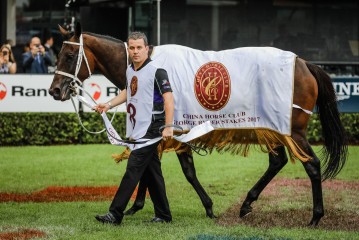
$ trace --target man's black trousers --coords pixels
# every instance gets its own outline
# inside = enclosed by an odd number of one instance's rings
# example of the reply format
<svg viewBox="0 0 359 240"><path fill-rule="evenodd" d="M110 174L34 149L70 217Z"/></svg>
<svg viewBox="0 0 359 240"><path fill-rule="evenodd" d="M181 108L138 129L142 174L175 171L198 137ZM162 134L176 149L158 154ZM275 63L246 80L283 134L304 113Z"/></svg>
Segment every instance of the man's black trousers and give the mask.
<svg viewBox="0 0 359 240"><path fill-rule="evenodd" d="M136 187L140 180L148 182L148 188L151 199L154 205L155 216L171 222L172 218L170 211L168 200L166 194L165 184L161 168L161 163L158 156L157 147L159 142L155 143L155 144L132 151L128 160L126 171L109 209L112 214L119 220L123 218L123 213ZM163 121L157 121L152 123L144 138L148 138L151 139L160 136L159 129L164 123Z"/></svg>

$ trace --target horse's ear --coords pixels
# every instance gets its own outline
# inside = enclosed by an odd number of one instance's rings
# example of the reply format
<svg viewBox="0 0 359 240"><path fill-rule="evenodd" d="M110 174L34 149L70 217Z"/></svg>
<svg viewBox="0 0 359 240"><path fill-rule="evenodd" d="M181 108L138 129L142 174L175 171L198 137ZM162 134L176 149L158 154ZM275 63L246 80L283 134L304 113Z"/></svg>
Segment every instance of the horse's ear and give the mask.
<svg viewBox="0 0 359 240"><path fill-rule="evenodd" d="M59 29L60 32L63 37L63 38L67 38L67 37L69 34L69 32L64 29L61 25L58 25Z"/></svg>
<svg viewBox="0 0 359 240"><path fill-rule="evenodd" d="M82 32L81 25L78 21L76 24L75 31L75 35L78 39L79 38Z"/></svg>

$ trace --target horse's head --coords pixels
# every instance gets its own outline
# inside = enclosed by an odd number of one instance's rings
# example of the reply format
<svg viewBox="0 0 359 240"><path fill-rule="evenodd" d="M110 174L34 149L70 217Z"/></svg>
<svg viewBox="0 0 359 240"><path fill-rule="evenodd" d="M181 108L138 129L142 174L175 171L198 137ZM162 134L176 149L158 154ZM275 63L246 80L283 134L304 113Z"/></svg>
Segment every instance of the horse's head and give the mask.
<svg viewBox="0 0 359 240"><path fill-rule="evenodd" d="M71 94L75 91L75 85L83 81L91 75L89 63L86 57L82 35L81 25L78 22L75 29L75 32L69 32L60 26L59 25L59 29L64 39L62 47L58 57L57 68L54 78L49 90L50 95L54 97L55 100L59 100L64 101L69 99Z"/></svg>

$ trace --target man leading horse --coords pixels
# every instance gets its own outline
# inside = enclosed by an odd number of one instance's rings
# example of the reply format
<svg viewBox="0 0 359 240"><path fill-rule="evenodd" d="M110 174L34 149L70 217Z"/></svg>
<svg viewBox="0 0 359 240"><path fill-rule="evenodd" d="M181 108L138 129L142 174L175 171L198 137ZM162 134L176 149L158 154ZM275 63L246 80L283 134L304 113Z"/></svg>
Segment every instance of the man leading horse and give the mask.
<svg viewBox="0 0 359 240"><path fill-rule="evenodd" d="M138 139L143 138L154 139L160 135L160 129L164 126L162 133L162 137L165 141L173 138L173 130L171 126L173 122L174 102L172 91L167 74L166 70L157 67L156 65L148 56L149 47L146 35L140 32L132 32L128 38L128 52L132 63L127 69L127 88L109 102L96 105L95 110L101 113L127 101L127 114L126 137L130 139ZM157 148L160 139L156 142L147 146L133 150L129 157L126 171L123 177L120 185L107 214L103 215L97 215L96 219L101 222L118 225L120 224L124 215L124 211L139 181L146 181L150 195L154 205L155 217L149 222L171 222L172 218L166 193L165 184L161 169L161 165L158 154Z"/></svg>
<svg viewBox="0 0 359 240"><path fill-rule="evenodd" d="M273 48L258 47L228 50L218 52L208 51L204 52L177 45L163 45L155 47L151 59L165 69L171 78L171 86L176 103L175 108L185 99L181 95L199 93L197 101L193 101L196 97L191 98L183 109L187 109L204 102L206 95L210 94L212 100L212 94L221 93L222 98L217 98L224 107L230 106L232 100L233 107L237 107L244 102L253 102L247 97L244 101L236 100L237 95L243 97L243 93L259 91L258 95L260 101L255 101L257 107L263 108L262 103L269 103L275 106L286 106L290 109L290 124L285 120L287 132L283 133L265 128L249 128L227 129L218 128L211 132L200 137L195 140L199 146L206 146L208 150L228 151L234 154L248 155L249 145L259 144L262 150L269 154L269 165L267 170L249 192L241 207L240 217L244 217L252 211L252 203L257 200L262 191L277 174L288 163L287 149L291 160L297 159L301 161L312 185L313 212L309 225L316 226L324 215L324 211L321 180L334 178L338 174L345 164L347 157L347 144L345 131L338 111L335 92L330 77L320 68L298 57ZM73 33L67 31L60 27L64 40L60 54L55 75L49 91L55 100L65 101L77 94L76 85L80 85L96 70L100 72L119 88L123 90L126 84L126 70L128 65L127 48L124 42L110 37L87 32L82 32L81 25L77 24ZM183 172L198 194L206 211L207 216L214 217L212 206L212 201L197 179L191 150L180 151L176 150ZM311 111L316 105L321 124L324 141L322 160L318 158L306 138L308 124ZM251 72L260 77L254 78L250 89L242 88L250 84L249 80L242 83L236 83L240 78L235 77L229 86L227 82L229 76L234 76L237 71L243 72L243 65L237 64L233 66L231 58L245 61ZM262 88L264 82L270 85L279 84L266 74L269 70L281 74L288 70L283 64L291 66L290 71L292 75L281 82L278 87ZM228 113L239 113L240 118L245 115L249 123L254 124L263 122L267 115L255 116L230 108ZM281 89L289 83L293 83L290 96L285 97L281 94L270 97L261 93L275 93L269 90ZM267 52L284 54L290 57L294 62L279 58L280 62L273 63L273 54L265 54ZM202 63L197 62L195 67L187 56L198 58L202 55ZM275 108L269 112L281 120L282 112ZM228 101L228 88L232 90L241 90L241 94L232 94ZM176 81L181 76L180 82L191 86L190 90L181 87ZM193 68L184 71L185 75L179 75L175 72L183 72L183 68L189 66ZM165 143L169 148L172 141L161 141L160 146ZM282 99L286 100L287 104L275 103ZM170 56L175 57L176 61L169 61ZM238 114L225 115L231 118ZM194 79L196 84L195 92L193 88ZM173 120L176 121L176 110ZM209 59L215 56L217 60ZM241 124L243 121L233 121ZM215 69L215 71L206 71L210 69ZM206 104L203 108L209 108ZM223 71L228 67L228 71ZM234 84L239 84L237 88Z"/></svg>

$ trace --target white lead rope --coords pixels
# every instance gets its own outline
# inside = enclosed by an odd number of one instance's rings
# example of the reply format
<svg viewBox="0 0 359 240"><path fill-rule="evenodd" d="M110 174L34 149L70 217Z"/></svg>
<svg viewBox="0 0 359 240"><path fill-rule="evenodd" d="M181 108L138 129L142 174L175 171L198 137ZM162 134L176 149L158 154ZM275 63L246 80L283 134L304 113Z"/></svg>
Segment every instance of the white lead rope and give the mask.
<svg viewBox="0 0 359 240"><path fill-rule="evenodd" d="M89 96L93 103L94 104L90 104L85 97L82 96L78 94L74 95L76 96L71 96L71 100L78 118L80 124L86 132L93 134L99 134L105 131L107 129L105 128L101 129L103 130L97 131L91 131L89 130L83 125L81 117L78 110L77 111L76 105L74 101L74 98L76 97L77 100L85 105L91 109L93 109L94 106L98 104L97 103L87 91L83 88L79 86L78 87L85 93ZM112 123L117 112L118 108L117 106L111 118L111 123Z"/></svg>
<svg viewBox="0 0 359 240"><path fill-rule="evenodd" d="M133 141L133 143L128 143L121 138L109 120L105 112L102 112L101 115L103 119L108 137L108 138L112 145L123 146L129 147L132 150L138 149L152 144L157 142L161 140L163 136L152 139L138 139ZM213 126L211 124L209 120L191 129L187 134L183 134L180 136L174 136L173 138L180 142L186 143L205 134L214 130ZM77 99L83 103L83 104L92 109L97 105L90 102L85 98L76 94Z"/></svg>

